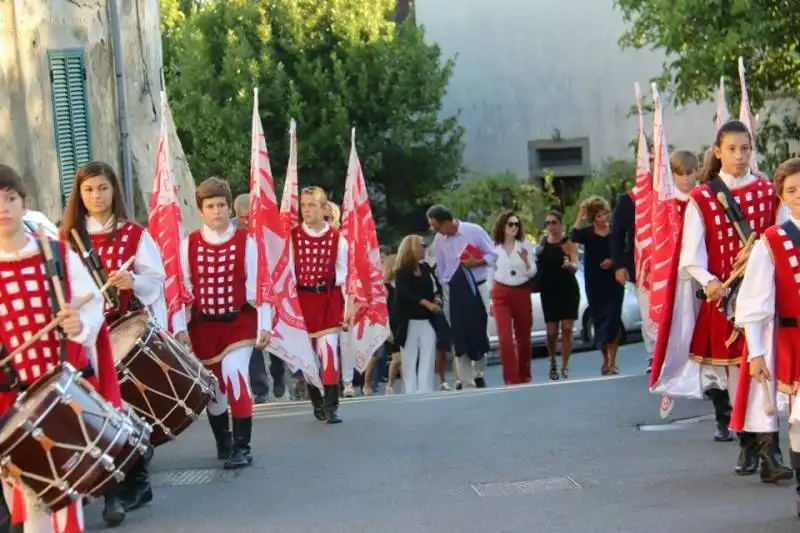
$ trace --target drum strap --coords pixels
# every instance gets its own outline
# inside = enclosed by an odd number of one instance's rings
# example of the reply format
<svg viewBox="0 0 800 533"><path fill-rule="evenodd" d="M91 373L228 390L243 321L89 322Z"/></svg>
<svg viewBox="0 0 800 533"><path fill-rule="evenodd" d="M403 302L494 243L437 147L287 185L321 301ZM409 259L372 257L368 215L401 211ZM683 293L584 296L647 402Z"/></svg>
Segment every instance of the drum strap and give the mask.
<svg viewBox="0 0 800 533"><path fill-rule="evenodd" d="M753 231L738 203L733 196L730 190L719 176L717 176L709 180L708 184L715 196L722 193L726 199L728 207L725 211L726 216L731 224L740 229L745 241L749 238Z"/></svg>

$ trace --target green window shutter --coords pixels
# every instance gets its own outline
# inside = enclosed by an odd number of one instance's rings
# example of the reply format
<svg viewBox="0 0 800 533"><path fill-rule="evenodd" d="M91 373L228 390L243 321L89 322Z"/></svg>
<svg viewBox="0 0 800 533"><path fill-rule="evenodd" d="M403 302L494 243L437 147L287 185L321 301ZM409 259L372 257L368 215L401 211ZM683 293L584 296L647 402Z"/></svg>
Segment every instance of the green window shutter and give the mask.
<svg viewBox="0 0 800 533"><path fill-rule="evenodd" d="M83 49L48 50L48 63L51 86L54 130L60 177L62 202L65 204L71 193L75 172L83 164L92 160L92 153L86 68Z"/></svg>

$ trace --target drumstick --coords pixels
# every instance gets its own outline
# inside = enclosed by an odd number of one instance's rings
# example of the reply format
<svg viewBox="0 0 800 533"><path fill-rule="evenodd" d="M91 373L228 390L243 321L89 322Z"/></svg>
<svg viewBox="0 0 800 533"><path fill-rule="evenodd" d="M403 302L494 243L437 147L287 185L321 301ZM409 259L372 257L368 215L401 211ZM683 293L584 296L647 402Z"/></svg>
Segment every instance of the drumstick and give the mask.
<svg viewBox="0 0 800 533"><path fill-rule="evenodd" d="M765 399L764 400L764 411L767 416L772 417L775 413L775 409L772 403L771 399L770 392L767 381L762 373L760 377L760 381Z"/></svg>
<svg viewBox="0 0 800 533"><path fill-rule="evenodd" d="M55 318L38 331L7 357L0 361L0 366L4 366L15 357L29 348L45 335L60 325L61 319ZM90 302L93 297L93 294L87 294L75 302L72 308L77 311ZM136 256L129 259L121 268L121 270L128 268ZM103 293L111 286L109 281L99 289Z"/></svg>
<svg viewBox="0 0 800 533"><path fill-rule="evenodd" d="M85 247L82 238L76 229L72 227L71 234L73 239L79 250L83 258L87 260L89 259L90 255L88 251ZM103 283L99 273L93 268L89 268L90 272L93 276L99 288L104 284ZM107 302L111 307L115 307L115 306L107 292L102 292Z"/></svg>
<svg viewBox="0 0 800 533"><path fill-rule="evenodd" d="M54 272L50 280L54 290L58 304L60 309L64 309L66 305L63 289L60 278L58 276L58 272ZM39 224L39 235L42 245L42 249L46 260L54 265L54 257L50 245L50 241L45 231L43 224Z"/></svg>
<svg viewBox="0 0 800 533"><path fill-rule="evenodd" d="M116 272L114 276L109 277L108 281L103 285L100 290L105 294L107 290L111 287L111 282L119 273L127 271L133 264L135 262L136 256L132 255L129 259L124 262Z"/></svg>

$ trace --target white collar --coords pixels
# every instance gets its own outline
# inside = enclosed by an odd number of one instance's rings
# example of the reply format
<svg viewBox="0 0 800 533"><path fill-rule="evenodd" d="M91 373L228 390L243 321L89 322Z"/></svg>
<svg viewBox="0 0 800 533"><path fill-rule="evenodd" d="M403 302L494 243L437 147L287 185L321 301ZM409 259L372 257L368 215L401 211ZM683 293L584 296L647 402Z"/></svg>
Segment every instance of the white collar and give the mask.
<svg viewBox="0 0 800 533"><path fill-rule="evenodd" d="M112 216L107 220L105 224L101 223L98 219L90 216L86 218L86 229L89 234L109 233L110 232L117 227L116 220L114 216Z"/></svg>
<svg viewBox="0 0 800 533"><path fill-rule="evenodd" d="M331 226L326 222L322 229L318 230L315 230L311 228L303 221L302 226L304 232L313 237L319 237L326 234Z"/></svg>
<svg viewBox="0 0 800 533"><path fill-rule="evenodd" d="M204 224L201 228L201 235L206 241L212 244L221 244L227 242L234 234L237 228L230 222L228 226L223 232L218 232Z"/></svg>
<svg viewBox="0 0 800 533"><path fill-rule="evenodd" d="M719 176L728 188L731 189L738 188L746 185L755 180L749 169L746 174L742 177L738 178L730 174L723 171L719 171Z"/></svg>

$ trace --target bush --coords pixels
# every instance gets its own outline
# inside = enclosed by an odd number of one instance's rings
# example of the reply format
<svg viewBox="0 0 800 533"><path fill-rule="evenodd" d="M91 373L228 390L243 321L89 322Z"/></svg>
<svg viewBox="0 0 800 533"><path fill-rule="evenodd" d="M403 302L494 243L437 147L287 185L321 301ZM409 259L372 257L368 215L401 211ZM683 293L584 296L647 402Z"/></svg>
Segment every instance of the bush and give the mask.
<svg viewBox="0 0 800 533"><path fill-rule="evenodd" d="M603 170L584 182L577 199L575 203L566 209L565 218L565 223L568 227L572 225L578 213L580 203L589 196L596 195L606 199L611 205L612 213L619 195L632 188L635 182L636 168L635 161L617 159L609 161Z"/></svg>

